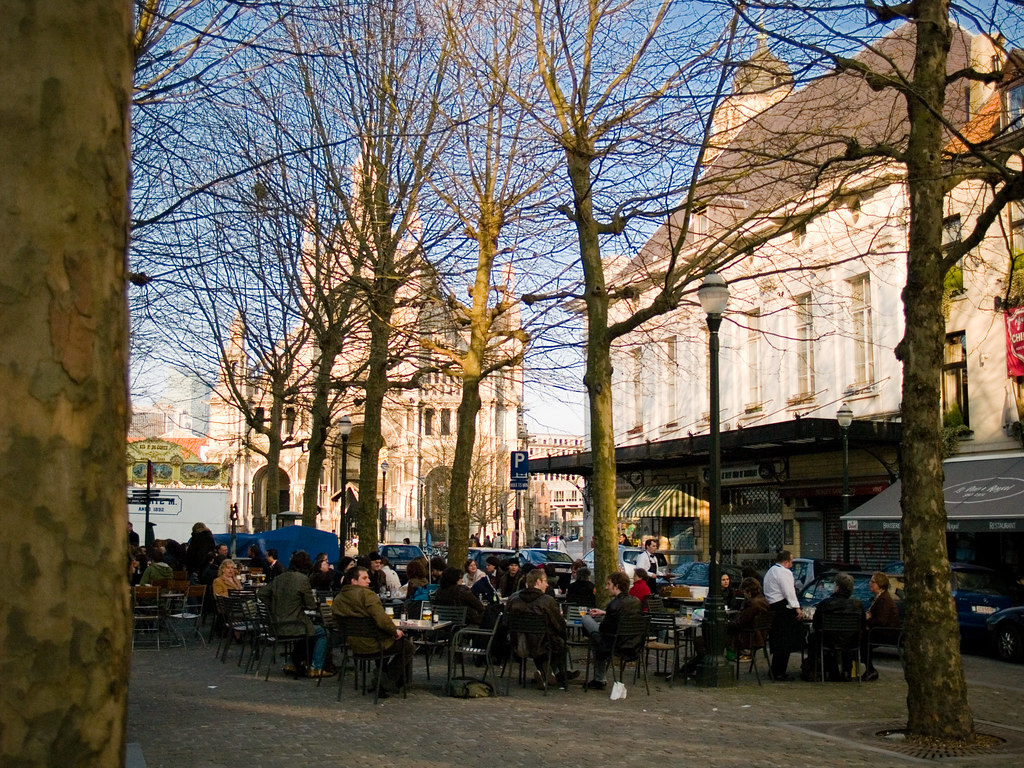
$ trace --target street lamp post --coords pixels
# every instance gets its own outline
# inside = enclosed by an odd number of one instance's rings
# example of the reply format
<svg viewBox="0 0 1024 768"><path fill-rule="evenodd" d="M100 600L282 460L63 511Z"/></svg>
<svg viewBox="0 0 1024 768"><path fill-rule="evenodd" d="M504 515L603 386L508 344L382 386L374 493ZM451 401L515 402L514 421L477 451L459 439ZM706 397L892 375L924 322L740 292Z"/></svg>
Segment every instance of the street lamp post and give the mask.
<svg viewBox="0 0 1024 768"><path fill-rule="evenodd" d="M348 538L348 528L349 522L347 516L348 509L347 500L347 466L348 440L352 430L352 420L346 413L339 420L338 426L342 441L341 474L341 508L339 518L339 540L341 557L345 555L346 542Z"/></svg>
<svg viewBox="0 0 1024 768"><path fill-rule="evenodd" d="M386 485L387 473L389 465L386 460L381 463L382 477L382 492L381 505L379 513L380 543L384 542L386 531L387 508L386 505Z"/></svg>
<svg viewBox="0 0 1024 768"><path fill-rule="evenodd" d="M702 663L698 682L707 687L716 687L733 684L732 666L725 663L723 652L725 613L721 589L721 472L719 342L719 331L729 298L729 290L724 278L716 273L710 273L705 278L698 292L700 303L707 316L709 332L709 376L710 432L709 467L710 480L709 523L709 593L705 601L706 653Z"/></svg>
<svg viewBox="0 0 1024 768"><path fill-rule="evenodd" d="M843 516L848 515L850 508L849 465L848 442L848 431L853 419L853 412L847 403L843 403L836 415L842 433L843 453L843 479L842 498ZM849 532L844 529L843 544L843 552L844 562L850 562Z"/></svg>

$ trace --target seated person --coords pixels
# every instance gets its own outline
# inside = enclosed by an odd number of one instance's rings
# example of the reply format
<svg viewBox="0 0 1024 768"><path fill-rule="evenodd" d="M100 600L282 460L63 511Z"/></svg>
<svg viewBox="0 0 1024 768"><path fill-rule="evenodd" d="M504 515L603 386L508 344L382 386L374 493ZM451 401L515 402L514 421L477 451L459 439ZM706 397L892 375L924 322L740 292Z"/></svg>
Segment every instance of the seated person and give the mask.
<svg viewBox="0 0 1024 768"><path fill-rule="evenodd" d="M724 607L728 610L735 609L738 595L737 590L732 586L730 574L723 572L720 577L721 593Z"/></svg>
<svg viewBox="0 0 1024 768"><path fill-rule="evenodd" d="M218 575L212 583L212 591L215 596L227 597L230 591L238 591L242 589L242 586L236 575L236 568L234 562L230 558L222 561L219 567Z"/></svg>
<svg viewBox="0 0 1024 768"><path fill-rule="evenodd" d="M522 589L522 576L518 559L514 557L506 561L505 569L499 578L498 585L499 591L502 598L507 598Z"/></svg>
<svg viewBox="0 0 1024 768"><path fill-rule="evenodd" d="M495 555L491 555L486 558L483 574L483 578L478 579L471 587L473 594L485 605L496 601L498 597L498 588L497 584L499 560Z"/></svg>
<svg viewBox="0 0 1024 768"><path fill-rule="evenodd" d="M436 556L431 557L429 563L429 573L431 583L438 583L441 575L447 567L447 563L444 557L434 555Z"/></svg>
<svg viewBox="0 0 1024 768"><path fill-rule="evenodd" d="M313 567L308 576L311 586L315 590L320 590L327 591L331 589L334 578L334 573L327 558L326 554L321 553L314 563Z"/></svg>
<svg viewBox="0 0 1024 768"><path fill-rule="evenodd" d="M642 568L635 568L632 580L632 584L628 593L642 602L646 604L646 600L651 594L650 588L648 582L648 575L646 570ZM644 610L647 610L645 605Z"/></svg>
<svg viewBox="0 0 1024 768"><path fill-rule="evenodd" d="M629 579L623 572L613 572L608 577L605 588L612 597L605 610L594 608L583 618L583 629L589 637L595 660L595 669L594 678L586 683L586 688L599 690L606 688L606 672L608 664L612 659L615 636L621 619L625 616L638 615L642 613L642 606L639 600L628 594ZM599 624L595 618L604 616ZM645 640L640 638L641 643Z"/></svg>
<svg viewBox="0 0 1024 768"><path fill-rule="evenodd" d="M872 636L876 641L880 640L887 644L897 642L901 622L897 605L889 589L889 580L886 574L880 571L873 573L868 586L875 597L865 615L867 630L876 629ZM862 657L865 661L866 670L861 679L868 681L877 680L878 674L874 667L868 646L869 638L868 632L864 632L862 644ZM886 629L892 630L891 632L877 631Z"/></svg>
<svg viewBox="0 0 1024 768"><path fill-rule="evenodd" d="M596 587L591 578L591 573L588 567L580 567L576 572L576 580L570 583L566 595L566 602L591 607L596 607Z"/></svg>
<svg viewBox="0 0 1024 768"><path fill-rule="evenodd" d="M817 604L812 622L812 631L808 639L810 659L815 660L819 659L822 639L821 632L824 617L828 615L840 615L855 616L859 618L862 630L864 621L864 610L860 600L852 596L854 581L849 574L842 572L836 575L834 591L832 595ZM853 641L852 632L850 637L844 637L831 633L828 644L843 647L842 658L836 658L835 654L827 653L824 660L825 667L822 671L825 680L849 680L849 674L842 674L851 668L853 661L853 655L848 646Z"/></svg>
<svg viewBox="0 0 1024 768"><path fill-rule="evenodd" d="M149 562L140 579L139 586L145 586L149 585L155 580L159 580L172 579L174 574L172 568L164 562L163 553L159 547L154 546L149 556Z"/></svg>
<svg viewBox="0 0 1024 768"><path fill-rule="evenodd" d="M405 586L405 597L409 600L425 598L416 596L418 590L428 584L428 573L429 565L425 558L415 558L407 564L406 573L408 580Z"/></svg>
<svg viewBox="0 0 1024 768"><path fill-rule="evenodd" d="M313 647L312 658L306 671L308 677L332 676L335 672L324 669L327 650L327 634L324 627L315 625L305 611L315 611L317 607L307 574L313 565L309 555L303 550L297 550L291 557L288 571L277 576L257 593L257 597L268 605L274 625L274 630L281 636L306 636L307 641L293 643L292 664L285 667L285 672L300 676L307 659L307 649L311 638Z"/></svg>
<svg viewBox="0 0 1024 768"><path fill-rule="evenodd" d="M406 672L415 653L415 646L395 625L393 618L387 615L377 594L370 589L370 576L366 567L356 566L347 571L342 589L332 602L332 615L337 619L347 617L371 617L381 632L380 639L362 638L351 638L350 644L353 651L362 654L378 653L383 645L385 655L390 657L379 679L382 697L386 698L404 684Z"/></svg>
<svg viewBox="0 0 1024 768"><path fill-rule="evenodd" d="M727 642L726 646L732 653L747 654L751 649L739 647L739 633L753 629L756 619L760 616L768 614L770 610L769 606L763 595L761 586L757 579L748 577L741 582L741 590L746 599L742 611L726 624ZM766 638L762 636L755 639L757 646L763 646Z"/></svg>
<svg viewBox="0 0 1024 768"><path fill-rule="evenodd" d="M466 623L475 626L479 626L485 610L485 606L462 581L462 573L457 567L447 567L440 578L440 585L433 597L434 605L451 606L467 606Z"/></svg>
<svg viewBox="0 0 1024 768"><path fill-rule="evenodd" d="M484 578L484 573L479 570L476 560L472 558L465 560L464 569L464 575L461 582L468 588L472 588L478 580Z"/></svg>
<svg viewBox="0 0 1024 768"><path fill-rule="evenodd" d="M566 623L555 599L547 593L548 586L547 575L543 569L536 568L527 573L525 587L508 602L508 615L534 615L544 617L548 630L545 635L524 634L512 640L520 656L527 656L533 659L538 670L537 681L543 681L541 676L545 662L549 661L551 671L555 674L558 684L564 687L568 680L578 676L578 671L565 671Z"/></svg>

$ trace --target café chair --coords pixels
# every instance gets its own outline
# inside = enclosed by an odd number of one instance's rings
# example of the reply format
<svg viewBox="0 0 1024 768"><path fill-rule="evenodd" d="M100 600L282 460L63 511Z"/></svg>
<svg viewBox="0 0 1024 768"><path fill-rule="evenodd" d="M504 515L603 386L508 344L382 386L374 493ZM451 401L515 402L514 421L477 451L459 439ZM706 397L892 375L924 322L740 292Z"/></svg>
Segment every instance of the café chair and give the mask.
<svg viewBox="0 0 1024 768"><path fill-rule="evenodd" d="M680 633L676 626L676 614L665 612L653 612L648 613L649 619L649 635L646 645L646 653L655 652L655 674L663 674L659 671L663 668L658 659L664 658L664 674L670 674L669 681L671 687L674 682L674 672L679 666L681 643ZM672 657L670 668L668 656L671 652Z"/></svg>
<svg viewBox="0 0 1024 768"><path fill-rule="evenodd" d="M132 610L133 624L132 645L135 649L137 641L150 640L154 642L156 650L160 650L161 616L161 610L162 606L160 596L161 589L157 586L133 586L132 591Z"/></svg>
<svg viewBox="0 0 1024 768"><path fill-rule="evenodd" d="M364 695L368 688L369 664L374 662L377 669L376 684L374 690L374 705L379 701L380 685L385 659L385 641L392 639L389 635L385 635L372 617L335 617L335 630L340 634L343 645L343 654L339 677L337 701L341 700L342 687L349 659L352 658L355 674L355 684L358 691L360 672L362 673ZM373 639L379 649L370 653L358 653L352 647L350 641L356 638ZM407 669L403 689L403 698L407 698L407 686L410 675Z"/></svg>
<svg viewBox="0 0 1024 768"><path fill-rule="evenodd" d="M634 664L634 684L642 668L647 693L650 694L647 672L647 653L646 644L649 633L650 614L640 614L621 617L612 645L612 658L610 662L614 682L621 682L624 678L624 673L628 664ZM588 650L585 679L589 679L593 649L591 645ZM618 676L616 676L616 657L618 661Z"/></svg>
<svg viewBox="0 0 1024 768"><path fill-rule="evenodd" d="M454 677L456 663L461 663L462 678L466 677L465 664L465 658L483 658L485 662L484 682L490 674L493 691L497 694L498 688L496 671L492 658L492 649L498 626L497 623L489 629L473 627L463 627L455 631L449 645L448 672L448 684L449 690Z"/></svg>
<svg viewBox="0 0 1024 768"><path fill-rule="evenodd" d="M852 674L860 683L862 614L849 614L823 613L821 617L821 626L819 632L819 661L822 672L821 681L825 682L827 677L825 663L826 651L832 653L838 661L839 671L841 677L847 674L846 661L853 657L855 665Z"/></svg>
<svg viewBox="0 0 1024 768"><path fill-rule="evenodd" d="M644 605L647 611L652 614L659 613L665 613L667 609L665 608L664 599L659 595L649 594L644 601Z"/></svg>
<svg viewBox="0 0 1024 768"><path fill-rule="evenodd" d="M548 642L549 628L545 616L519 613L507 613L507 619L508 623L507 627L509 634L512 652L510 658L518 664L518 676L521 687L526 687L526 665L530 658L528 636L540 637L540 644L551 646ZM541 672L543 679L543 692L547 695L548 683L551 673L550 653L545 658ZM511 677L506 681L506 695L510 695ZM508 661L503 666L501 676L504 677Z"/></svg>
<svg viewBox="0 0 1024 768"><path fill-rule="evenodd" d="M427 679L430 680L430 658L439 649L443 649L448 646L454 632L466 624L467 606L452 606L435 604L432 606L435 622L452 622L451 625L442 629L428 632L413 641L417 649L423 648L426 667Z"/></svg>
<svg viewBox="0 0 1024 768"><path fill-rule="evenodd" d="M201 624L203 620L203 608L207 587L203 585L190 585L185 588L179 611L168 613L167 619L185 644L186 637L191 636L197 637L205 647L206 640L201 631Z"/></svg>
<svg viewBox="0 0 1024 768"><path fill-rule="evenodd" d="M757 662L758 651L762 652L767 668L770 669L770 659L768 655L767 640L773 621L774 616L770 611L756 616L752 627L738 631L735 636L737 649L735 662L736 666L735 674L737 680L739 679L740 667L743 660L741 656L745 653L749 653L750 658L747 673L754 672L758 685L761 686L761 682Z"/></svg>
<svg viewBox="0 0 1024 768"><path fill-rule="evenodd" d="M257 599L250 604L255 605L258 624L258 629L253 653L257 652L256 646L259 646L259 656L256 668L257 678L262 665L263 649L270 647L270 656L265 680L269 680L270 673L277 657L277 651L278 645L282 645L285 658L293 651L295 645L300 642L305 643L305 660L309 662L312 636L303 633L299 634L283 634L279 631L270 611L269 605Z"/></svg>
<svg viewBox="0 0 1024 768"><path fill-rule="evenodd" d="M865 654L867 668L872 669L872 659L876 648L891 648L895 650L901 666L905 666L904 651L904 628L902 625L897 627L873 627L867 630L867 638Z"/></svg>

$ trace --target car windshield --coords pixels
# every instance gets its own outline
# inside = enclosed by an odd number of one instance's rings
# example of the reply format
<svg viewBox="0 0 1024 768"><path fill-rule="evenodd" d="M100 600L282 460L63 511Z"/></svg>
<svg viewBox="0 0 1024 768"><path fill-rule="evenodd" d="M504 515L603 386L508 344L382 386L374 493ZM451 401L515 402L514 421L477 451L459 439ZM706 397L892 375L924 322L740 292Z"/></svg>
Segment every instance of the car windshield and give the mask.
<svg viewBox="0 0 1024 768"><path fill-rule="evenodd" d="M398 562L408 562L423 555L422 551L418 546L412 545L385 545L379 548L379 553L393 563Z"/></svg>
<svg viewBox="0 0 1024 768"><path fill-rule="evenodd" d="M1000 574L983 571L954 571L955 588L959 591L995 595L1004 595L1011 594L1010 584Z"/></svg>
<svg viewBox="0 0 1024 768"><path fill-rule="evenodd" d="M540 550L534 549L532 550L527 550L523 553L528 560L533 563L546 562L557 563L572 564L573 560L568 554L558 551L552 550Z"/></svg>
<svg viewBox="0 0 1024 768"><path fill-rule="evenodd" d="M635 565L637 557L640 554L640 550L623 550L621 557L623 562L633 565Z"/></svg>

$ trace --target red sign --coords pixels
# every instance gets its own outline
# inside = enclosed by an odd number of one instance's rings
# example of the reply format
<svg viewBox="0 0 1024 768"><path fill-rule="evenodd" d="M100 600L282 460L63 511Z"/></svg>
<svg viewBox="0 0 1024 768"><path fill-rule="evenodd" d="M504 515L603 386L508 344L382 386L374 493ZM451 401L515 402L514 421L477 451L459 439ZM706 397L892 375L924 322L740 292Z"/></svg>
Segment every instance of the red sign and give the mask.
<svg viewBox="0 0 1024 768"><path fill-rule="evenodd" d="M1011 377L1024 376L1024 307L1019 307L1005 313L1006 335L1006 343L1007 375Z"/></svg>

